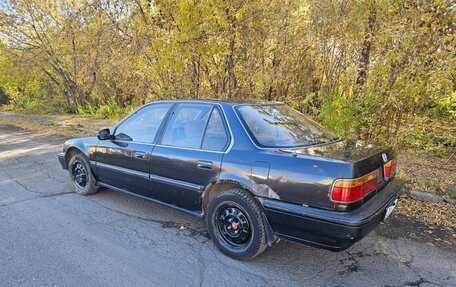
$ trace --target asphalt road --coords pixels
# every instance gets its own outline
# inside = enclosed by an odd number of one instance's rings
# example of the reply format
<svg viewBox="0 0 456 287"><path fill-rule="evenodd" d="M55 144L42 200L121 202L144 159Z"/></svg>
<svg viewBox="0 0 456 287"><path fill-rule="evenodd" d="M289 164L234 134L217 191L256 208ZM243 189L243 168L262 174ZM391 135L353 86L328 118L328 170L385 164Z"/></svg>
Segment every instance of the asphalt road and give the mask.
<svg viewBox="0 0 456 287"><path fill-rule="evenodd" d="M60 151L63 138L37 135L8 126L0 126L0 286L48 286L52 285L69 286L267 286L456 286L456 248L451 245L439 245L433 236L425 234L420 223L402 219L396 216L347 251L336 253L282 241L253 260L246 262L238 262L221 255L207 236L204 222L185 214L130 196L109 190L103 190L96 194L85 197L74 194L67 173L60 168L56 155ZM452 236L443 231L439 236Z"/></svg>

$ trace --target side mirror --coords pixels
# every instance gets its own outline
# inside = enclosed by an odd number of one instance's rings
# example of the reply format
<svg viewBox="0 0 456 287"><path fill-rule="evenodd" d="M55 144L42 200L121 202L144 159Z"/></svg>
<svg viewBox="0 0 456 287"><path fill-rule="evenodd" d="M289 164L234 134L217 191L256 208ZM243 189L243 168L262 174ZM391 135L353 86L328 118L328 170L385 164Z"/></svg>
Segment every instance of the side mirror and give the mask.
<svg viewBox="0 0 456 287"><path fill-rule="evenodd" d="M110 129L106 128L107 129L103 129L98 132L97 136L99 140L107 140L111 138L113 136L110 133Z"/></svg>

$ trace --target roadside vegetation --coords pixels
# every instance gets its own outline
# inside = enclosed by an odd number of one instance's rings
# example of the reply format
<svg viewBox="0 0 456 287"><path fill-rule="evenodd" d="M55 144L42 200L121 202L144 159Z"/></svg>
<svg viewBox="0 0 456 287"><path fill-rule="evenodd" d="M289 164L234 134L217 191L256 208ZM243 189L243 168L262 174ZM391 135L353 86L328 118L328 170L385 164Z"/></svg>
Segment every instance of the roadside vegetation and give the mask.
<svg viewBox="0 0 456 287"><path fill-rule="evenodd" d="M452 1L428 0L299 1L262 0L250 1L197 1L103 0L99 1L79 0L45 1L12 0L0 3L0 109L33 114L77 114L88 119L118 119L144 103L159 99L182 98L253 99L285 102L320 122L340 136L380 142L401 149L402 166L399 171L412 188L456 196L453 188L455 184L456 114L456 7Z"/></svg>

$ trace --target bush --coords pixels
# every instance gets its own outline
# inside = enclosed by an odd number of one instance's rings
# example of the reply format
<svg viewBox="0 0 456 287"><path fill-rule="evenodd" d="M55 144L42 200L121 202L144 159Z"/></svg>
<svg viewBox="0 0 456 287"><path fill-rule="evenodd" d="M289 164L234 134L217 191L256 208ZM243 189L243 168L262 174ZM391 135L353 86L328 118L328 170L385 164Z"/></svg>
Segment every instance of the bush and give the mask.
<svg viewBox="0 0 456 287"><path fill-rule="evenodd" d="M332 131L339 136L347 138L353 137L353 133L355 129L357 129L360 123L359 123L357 115L359 114L359 107L356 103L345 98L343 95L333 94L325 99L322 103L322 107L318 116L325 127Z"/></svg>
<svg viewBox="0 0 456 287"><path fill-rule="evenodd" d="M77 113L81 115L95 115L97 111L97 109L96 105L92 104L87 105L89 106L84 107L79 105L77 108Z"/></svg>
<svg viewBox="0 0 456 287"><path fill-rule="evenodd" d="M35 100L30 100L28 101L22 101L15 104L11 103L8 104L3 106L4 111L5 110L11 110L18 111L29 114L45 114L62 113L62 108L58 106L49 103L45 103Z"/></svg>
<svg viewBox="0 0 456 287"><path fill-rule="evenodd" d="M123 114L122 109L119 104L118 105L115 101L111 101L104 105L101 105L96 112L96 116L104 119L113 118L120 118Z"/></svg>
<svg viewBox="0 0 456 287"><path fill-rule="evenodd" d="M454 135L456 131L453 123L440 120L432 119L428 117L419 117L417 116L404 126L400 133L400 143L404 146L417 150L440 151L450 151L456 149L456 138Z"/></svg>

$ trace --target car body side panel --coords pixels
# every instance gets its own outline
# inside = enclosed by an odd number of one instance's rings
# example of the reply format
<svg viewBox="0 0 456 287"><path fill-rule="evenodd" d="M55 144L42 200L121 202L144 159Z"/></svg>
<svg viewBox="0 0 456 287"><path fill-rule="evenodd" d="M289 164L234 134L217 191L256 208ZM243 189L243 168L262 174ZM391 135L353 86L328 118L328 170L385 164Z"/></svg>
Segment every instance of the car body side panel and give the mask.
<svg viewBox="0 0 456 287"><path fill-rule="evenodd" d="M277 152L269 152L262 156L264 160L270 162L271 167L270 176L266 183L276 192L279 199L286 202L291 202L303 205L327 209L334 209L334 204L329 198L329 192L333 183L336 178L350 177L352 173L352 165L337 161L330 161L312 158L304 158L287 153Z"/></svg>
<svg viewBox="0 0 456 287"><path fill-rule="evenodd" d="M93 171L95 175L96 171L93 165L93 161L95 160L95 155L96 147L99 141L96 137L87 137L83 138L79 138L71 139L65 142L63 146L63 156L64 154L63 163L65 170L70 159L70 154L75 150L84 154L89 160Z"/></svg>
<svg viewBox="0 0 456 287"><path fill-rule="evenodd" d="M202 210L202 194L206 187L219 177L223 153L172 147L157 145L152 154L150 164L151 183L156 191L154 195L157 199L189 210L193 212Z"/></svg>
<svg viewBox="0 0 456 287"><path fill-rule="evenodd" d="M323 208L330 209L335 205L328 199L329 190L335 178L342 177L350 178L354 172L351 165L338 160L327 160L323 158L316 158L309 155L301 155L297 156L289 152L283 152L278 149L265 149L256 147L243 126L232 107L225 107L226 113L235 137L233 149L224 156L220 178L221 180L238 182L256 196L298 203ZM258 162L269 164L269 172L267 180L252 176L252 167L254 171Z"/></svg>
<svg viewBox="0 0 456 287"><path fill-rule="evenodd" d="M335 206L328 197L330 188L335 179L339 177L350 177L353 171L351 165L341 162L332 162L307 158L305 159L296 157L289 153L265 151L257 151L254 153L250 151L242 151L234 150L225 156L222 166L221 180L232 181L238 182L249 190L256 196L274 199L327 209L331 209ZM252 170L257 169L257 162L268 163L270 167L269 173L267 178L259 177L252 174Z"/></svg>
<svg viewBox="0 0 456 287"><path fill-rule="evenodd" d="M96 163L96 171L99 181L126 190L140 194L144 196L153 196L154 191L150 183L149 164L151 153L153 149L153 145L149 144L144 144L132 142L124 142L112 140L102 140L97 146L95 155Z"/></svg>
<svg viewBox="0 0 456 287"><path fill-rule="evenodd" d="M270 164L259 155L257 149L250 140L231 105L224 104L223 108L234 138L231 146L226 154L224 155L222 165L219 181L236 183L257 196L264 197L269 197L270 194L274 199L274 191L267 186L266 182L267 178L263 179L259 177L252 176L252 170L263 170L262 172L266 173L265 169L268 165L268 177L269 175Z"/></svg>

